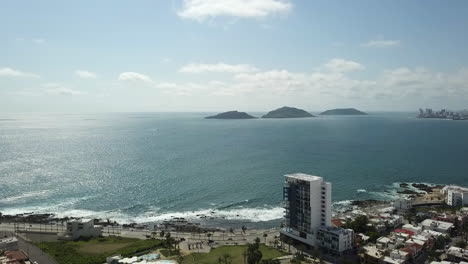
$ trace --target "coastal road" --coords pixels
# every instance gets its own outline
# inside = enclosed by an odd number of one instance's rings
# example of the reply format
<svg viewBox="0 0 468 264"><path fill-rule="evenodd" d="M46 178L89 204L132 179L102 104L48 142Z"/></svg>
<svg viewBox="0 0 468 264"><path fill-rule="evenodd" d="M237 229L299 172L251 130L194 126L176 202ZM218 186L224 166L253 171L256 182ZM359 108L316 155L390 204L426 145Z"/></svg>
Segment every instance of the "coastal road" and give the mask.
<svg viewBox="0 0 468 264"><path fill-rule="evenodd" d="M1 237L2 236L15 236L18 240L18 249L24 252L28 255L31 262L36 262L39 264L58 264L55 260L44 252L39 248L24 239L19 235L16 235L12 232L0 232Z"/></svg>
<svg viewBox="0 0 468 264"><path fill-rule="evenodd" d="M36 262L39 264L57 264L57 262L51 257L44 252L39 248L32 244L26 241L22 238L18 236L19 242L19 249L25 252L29 257L32 262Z"/></svg>
<svg viewBox="0 0 468 264"><path fill-rule="evenodd" d="M211 236L207 236L208 233L199 233L181 232L169 231L174 238L183 238L189 241L195 242L198 241L208 242L208 240L213 240L220 244L236 244L240 245L254 242L255 238L260 238L261 242L265 242L264 234L267 234L266 240L267 244L275 240L275 236L279 235L278 229L275 228L271 229L266 229L246 230L246 233L237 230L233 233L226 231L209 232ZM14 232L16 226L16 229L37 233L48 234L50 235L62 232L66 230L66 225L44 224L39 224L21 223L17 224L4 222L0 224L0 231L7 231ZM113 236L111 235L134 238L145 239L153 233L151 232L156 232L156 238L158 238L160 230L151 230L117 227L109 227L103 227L103 235L106 236ZM35 241L39 239L30 238Z"/></svg>

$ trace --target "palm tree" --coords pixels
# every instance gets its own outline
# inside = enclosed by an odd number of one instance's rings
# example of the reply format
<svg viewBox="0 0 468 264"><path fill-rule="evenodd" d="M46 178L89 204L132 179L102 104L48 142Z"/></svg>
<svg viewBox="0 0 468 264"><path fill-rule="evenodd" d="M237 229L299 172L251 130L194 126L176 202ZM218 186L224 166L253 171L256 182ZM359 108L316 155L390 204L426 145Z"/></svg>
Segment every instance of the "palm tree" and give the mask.
<svg viewBox="0 0 468 264"><path fill-rule="evenodd" d="M277 248L279 243L279 242L276 238L273 242L274 247Z"/></svg>
<svg viewBox="0 0 468 264"><path fill-rule="evenodd" d="M265 233L263 235L265 242L265 246L266 244L266 240L268 236L268 235L269 234Z"/></svg>

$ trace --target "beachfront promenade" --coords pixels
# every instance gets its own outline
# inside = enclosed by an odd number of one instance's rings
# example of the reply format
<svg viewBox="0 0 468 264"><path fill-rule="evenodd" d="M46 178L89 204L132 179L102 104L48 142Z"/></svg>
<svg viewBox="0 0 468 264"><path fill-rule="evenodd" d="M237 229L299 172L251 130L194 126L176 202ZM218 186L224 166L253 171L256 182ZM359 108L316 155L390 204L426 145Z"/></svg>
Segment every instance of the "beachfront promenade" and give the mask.
<svg viewBox="0 0 468 264"><path fill-rule="evenodd" d="M206 232L188 232L170 231L164 230L167 235L169 231L172 237L178 240L183 240L180 244L181 250L189 252L206 252L210 248L208 245L209 240L213 241L212 246L231 245L243 245L249 243L253 243L256 238L260 238L261 242L272 246L279 235L279 230L275 228L273 229L259 229L242 231L238 229L233 232L226 231ZM20 223L0 223L0 231L6 231L22 233L26 237L36 242L45 241L52 241L57 239L57 234L61 233L66 231L66 224L42 224ZM145 239L151 238L160 239L165 239L160 237L160 229L153 230L145 229L140 229L118 226L108 226L103 228L103 236L119 236L132 238ZM191 249L189 251L189 245Z"/></svg>

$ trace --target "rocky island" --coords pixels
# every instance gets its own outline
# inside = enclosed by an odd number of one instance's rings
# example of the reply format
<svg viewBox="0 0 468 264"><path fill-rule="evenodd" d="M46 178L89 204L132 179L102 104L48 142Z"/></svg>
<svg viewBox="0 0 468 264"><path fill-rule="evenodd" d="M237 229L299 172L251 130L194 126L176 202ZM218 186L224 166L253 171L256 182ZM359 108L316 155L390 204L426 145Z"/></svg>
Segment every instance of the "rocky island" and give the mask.
<svg viewBox="0 0 468 264"><path fill-rule="evenodd" d="M257 118L244 112L233 111L229 111L227 112L222 113L212 116L204 117L207 119L252 119Z"/></svg>
<svg viewBox="0 0 468 264"><path fill-rule="evenodd" d="M261 117L264 118L297 118L314 117L314 115L313 115L308 112L304 110L292 107L288 107L286 106L269 112L265 115Z"/></svg>
<svg viewBox="0 0 468 264"><path fill-rule="evenodd" d="M360 111L354 108L344 108L340 109L333 109L322 112L320 115L367 115L367 113Z"/></svg>

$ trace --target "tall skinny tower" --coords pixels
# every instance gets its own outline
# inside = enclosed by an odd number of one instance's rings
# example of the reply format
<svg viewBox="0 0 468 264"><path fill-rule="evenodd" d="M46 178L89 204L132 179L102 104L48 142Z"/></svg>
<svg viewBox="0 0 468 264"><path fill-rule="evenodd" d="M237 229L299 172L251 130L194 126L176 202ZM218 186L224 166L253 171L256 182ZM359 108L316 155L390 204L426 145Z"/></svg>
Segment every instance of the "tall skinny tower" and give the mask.
<svg viewBox="0 0 468 264"><path fill-rule="evenodd" d="M286 223L285 227L281 229L281 234L310 246L316 247L316 235L319 228L331 226L331 183L324 181L322 177L299 173L285 175L285 184L283 188L283 197L285 208L285 217Z"/></svg>

